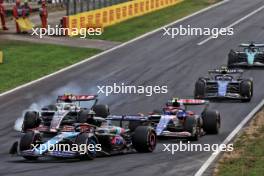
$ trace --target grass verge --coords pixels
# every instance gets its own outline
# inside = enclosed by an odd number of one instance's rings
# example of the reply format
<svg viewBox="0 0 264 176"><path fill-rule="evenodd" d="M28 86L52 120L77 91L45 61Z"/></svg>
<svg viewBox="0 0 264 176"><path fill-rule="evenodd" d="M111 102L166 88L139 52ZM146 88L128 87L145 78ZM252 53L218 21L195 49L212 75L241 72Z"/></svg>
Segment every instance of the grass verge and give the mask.
<svg viewBox="0 0 264 176"><path fill-rule="evenodd" d="M258 113L254 119L244 131L234 142L234 151L225 153L224 154L217 165L216 170L215 168L214 176L264 176L264 109Z"/></svg>
<svg viewBox="0 0 264 176"><path fill-rule="evenodd" d="M186 0L181 3L174 6L170 7L154 12L138 17L128 20L110 27L106 28L102 35L98 36L89 36L88 38L105 40L114 41L124 42L139 36L143 34L165 25L183 17L191 14L208 6L220 1L221 0Z"/></svg>
<svg viewBox="0 0 264 176"><path fill-rule="evenodd" d="M80 48L74 48L63 46L43 44L37 44L21 42L7 41L0 41L0 50L4 52L4 64L0 64L0 93L39 78L82 60L100 52L101 50ZM148 14L143 16L132 19L107 28L106 29L102 36L93 37L94 39L98 39L124 42L139 36L145 33L153 30L164 25L188 15L219 1L221 0L185 0L185 1L177 5Z"/></svg>
<svg viewBox="0 0 264 176"><path fill-rule="evenodd" d="M23 84L39 78L46 75L73 64L100 52L100 50L94 49L79 48L75 48L63 46L43 44L28 43L24 42L12 41L0 41L0 49L4 54L4 63L0 65L0 92L3 92L9 89L11 89Z"/></svg>

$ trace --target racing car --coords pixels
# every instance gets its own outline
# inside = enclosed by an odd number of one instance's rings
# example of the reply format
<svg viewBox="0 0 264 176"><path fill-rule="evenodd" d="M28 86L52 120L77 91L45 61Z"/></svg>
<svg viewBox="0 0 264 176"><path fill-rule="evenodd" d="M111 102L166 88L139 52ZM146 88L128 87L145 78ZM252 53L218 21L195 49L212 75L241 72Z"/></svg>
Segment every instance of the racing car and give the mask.
<svg viewBox="0 0 264 176"><path fill-rule="evenodd" d="M156 131L157 137L168 137L181 138L189 140L196 141L202 136L206 134L218 134L219 132L221 119L220 118L220 113L215 110L208 110L209 105L209 101L198 99L183 99L173 98L167 102L165 107L161 110L154 110L148 118L148 119L153 125ZM186 108L190 106L195 107L192 111Z"/></svg>
<svg viewBox="0 0 264 176"><path fill-rule="evenodd" d="M194 97L197 99L209 99L207 98L214 99L220 98L223 99L235 99L240 100L246 102L250 101L253 95L253 81L250 77L250 79L246 79L242 78L243 70L239 69L229 69L225 66L223 66L219 68L221 69L210 70L208 71L209 75L209 77L202 77L197 80L195 84Z"/></svg>
<svg viewBox="0 0 264 176"><path fill-rule="evenodd" d="M152 127L140 125L135 128L124 128L122 124L125 120L128 122L133 121L133 122L142 120L140 119L133 119L126 117L120 119L106 116L97 117L97 114L92 111L87 112L79 108L79 111L75 105L73 109L66 108L56 109L55 114L52 115L56 120L55 126L52 126L53 122L49 123L51 125L49 129L44 128L43 115L41 111L41 116L35 115L39 113L32 114L25 119L27 124L25 129L25 124L23 124L22 135L20 141L16 141L12 146L9 153L12 154L17 154L29 160L34 160L40 157L49 156L59 158L68 158L93 159L99 155L110 155L135 151L140 152L151 152L155 149L156 143L156 135L155 131ZM57 108L61 106L61 102L65 108L68 102L71 106L73 101L88 101L95 98L95 96L59 96L58 99L60 105L55 104ZM46 107L42 110L46 113L51 111L51 107ZM64 115L72 112L78 112L81 114L76 116L74 114ZM28 122L30 116L32 123L30 127ZM90 109L96 110L95 105ZM118 125L113 125L115 121Z"/></svg>
<svg viewBox="0 0 264 176"><path fill-rule="evenodd" d="M28 111L25 113L22 128L23 133L29 129L36 128L39 132L52 133L56 134L59 131L65 126L70 125L74 123L82 123L87 121L87 117L91 115L91 114L95 114L96 116L105 118L110 114L108 106L101 104L97 104L98 100L97 95L79 95L65 94L57 97L57 103L53 104L42 107L39 112L35 111Z"/></svg>
<svg viewBox="0 0 264 176"><path fill-rule="evenodd" d="M86 123L77 123L70 125L66 128L64 128L53 137L46 136L36 129L28 129L18 143L18 141L14 143L10 150L10 154L16 154L23 157L28 160L35 160L41 157L50 156L48 157L63 158L75 158L83 160L84 159L93 159L98 156L113 155L122 153L139 152L153 152L156 146L156 134L154 129L149 126L138 126L132 130L132 129L122 127L122 123L132 121L138 121L141 119L134 119L127 117L120 118L110 117L106 119L99 117L94 117L90 116L90 124ZM118 122L119 126L114 126L113 122Z"/></svg>
<svg viewBox="0 0 264 176"><path fill-rule="evenodd" d="M234 67L245 66L249 67L256 66L264 66L264 51L260 48L264 48L264 44L257 44L253 42L249 44L240 44L240 48L241 46L243 49L243 51L236 51L232 50L229 52L228 59L228 67Z"/></svg>

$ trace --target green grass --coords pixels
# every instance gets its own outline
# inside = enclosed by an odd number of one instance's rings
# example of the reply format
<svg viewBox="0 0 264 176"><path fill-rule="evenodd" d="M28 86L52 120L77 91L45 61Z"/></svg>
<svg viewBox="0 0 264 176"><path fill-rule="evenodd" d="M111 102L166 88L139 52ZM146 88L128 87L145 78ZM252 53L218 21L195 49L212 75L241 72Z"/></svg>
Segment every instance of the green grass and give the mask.
<svg viewBox="0 0 264 176"><path fill-rule="evenodd" d="M101 51L95 49L73 48L62 46L42 44L37 44L21 42L1 41L0 44L0 48L4 53L4 64L0 64L0 92L3 92L51 73L89 57ZM183 3L139 17L132 19L110 27L106 28L102 36L93 37L93 38L114 41L124 42L169 23L192 13L206 7L220 0L185 0Z"/></svg>
<svg viewBox="0 0 264 176"><path fill-rule="evenodd" d="M233 157L224 158L222 162L220 162L218 169L219 169L216 175L219 176L263 176L264 174L264 134L263 136L264 130L264 125L262 124L258 124L258 129L253 133L249 135L244 133L244 134L239 137L236 141L234 145L234 148L236 153ZM232 157L232 152L231 151L231 155Z"/></svg>
<svg viewBox="0 0 264 176"><path fill-rule="evenodd" d="M143 34L150 31L174 21L188 15L204 8L220 0L186 0L181 3L174 6L170 7L154 12L138 17L134 18L107 28L106 28L101 36L89 36L89 38L107 40L114 41L118 41L122 42L127 41Z"/></svg>
<svg viewBox="0 0 264 176"><path fill-rule="evenodd" d="M70 65L96 54L101 51L96 49L75 48L63 46L54 45L29 43L13 41L0 41L0 49L4 54L4 64L0 64L0 93L10 89L14 88L20 85L31 81L56 71Z"/></svg>

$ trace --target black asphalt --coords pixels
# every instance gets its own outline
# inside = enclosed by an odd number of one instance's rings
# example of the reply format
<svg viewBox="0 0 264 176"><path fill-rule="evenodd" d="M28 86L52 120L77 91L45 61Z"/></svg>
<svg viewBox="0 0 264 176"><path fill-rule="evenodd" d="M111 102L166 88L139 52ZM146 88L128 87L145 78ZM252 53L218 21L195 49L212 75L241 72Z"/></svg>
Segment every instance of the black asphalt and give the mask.
<svg viewBox="0 0 264 176"><path fill-rule="evenodd" d="M174 96L181 97L191 97L193 93L194 83L198 77L205 75L208 69L215 68L227 62L227 54L231 48L235 48L240 42L255 41L264 42L264 28L263 17L264 9L242 23L235 27L235 35L230 37L221 37L216 40L212 40L201 46L196 45L206 37L189 36L179 37L172 39L162 37L162 31L137 41L77 67L0 98L0 110L1 114L0 133L0 175L18 175L22 176L51 175L62 175L66 176L79 175L106 176L111 175L120 176L145 175L182 176L193 175L210 156L211 152L178 152L173 155L163 151L162 143L176 143L176 140L161 141L154 153L121 155L112 157L98 158L93 161L86 161L78 162L74 161L46 160L37 162L26 162L22 158L9 156L8 151L13 141L18 140L17 133L13 129L14 122L22 113L26 109L35 103L44 104L55 100L55 96L64 92L79 93L97 93L97 85L111 85L115 82L119 84L123 82L130 85L168 85L169 94L161 94L148 97L141 95L114 95L107 97L100 95L102 103L108 103L113 114L121 114L143 112L148 112L161 107L167 99ZM261 101L264 96L263 70L247 70L245 76L254 78L254 97L250 103L224 102L211 104L211 108L219 110L222 116L222 127L219 135L206 136L200 139L199 143L207 144L221 143L227 136L252 109ZM175 26L188 24L199 27L225 27L263 5L263 0L231 0L230 2L186 20Z"/></svg>

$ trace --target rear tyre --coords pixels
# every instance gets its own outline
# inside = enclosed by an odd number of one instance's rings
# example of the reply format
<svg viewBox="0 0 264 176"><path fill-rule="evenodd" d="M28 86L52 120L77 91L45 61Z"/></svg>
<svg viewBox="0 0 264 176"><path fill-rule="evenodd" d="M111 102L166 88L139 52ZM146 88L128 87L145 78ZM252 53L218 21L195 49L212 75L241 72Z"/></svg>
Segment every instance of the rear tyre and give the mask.
<svg viewBox="0 0 264 176"><path fill-rule="evenodd" d="M30 111L26 112L24 116L23 127L22 126L23 131L25 131L29 129L35 128L39 126L41 122L41 120L38 113L34 111Z"/></svg>
<svg viewBox="0 0 264 176"><path fill-rule="evenodd" d="M218 111L214 111L210 110L210 111L207 110L203 112L202 117L203 123L203 127L204 131L208 134L217 134L219 133L220 123L220 115Z"/></svg>
<svg viewBox="0 0 264 176"><path fill-rule="evenodd" d="M201 99L205 98L206 86L205 81L204 81L201 79L199 79L195 84L195 88L194 95L195 93L194 97L197 99Z"/></svg>
<svg viewBox="0 0 264 176"><path fill-rule="evenodd" d="M79 148L79 159L84 160L88 159L89 160L94 160L92 159L96 158L96 146L98 142L96 137L95 136L89 137L87 133L81 133L76 137L75 142L75 144L77 144ZM92 146L93 147L88 147L88 146ZM89 150L84 150L87 149ZM84 148L85 147L87 148Z"/></svg>
<svg viewBox="0 0 264 176"><path fill-rule="evenodd" d="M100 105L96 105L93 107L93 111L97 114L95 115L99 117L105 118L110 115L110 111L108 106L107 105L99 104Z"/></svg>
<svg viewBox="0 0 264 176"><path fill-rule="evenodd" d="M148 126L140 126L136 128L132 138L132 142L134 147L136 150L137 151L143 153L152 152L155 150L157 139L156 134L154 129Z"/></svg>
<svg viewBox="0 0 264 176"><path fill-rule="evenodd" d="M88 110L83 110L79 112L77 118L77 122L80 123L88 123L88 118L89 120L90 115Z"/></svg>
<svg viewBox="0 0 264 176"><path fill-rule="evenodd" d="M193 117L187 117L185 121L184 127L186 131L187 131L192 134L192 136L188 138L191 141L197 141L199 138L199 127L197 122L195 118Z"/></svg>
<svg viewBox="0 0 264 176"><path fill-rule="evenodd" d="M28 131L26 134L21 137L19 145L19 149L20 151L29 150L33 148L32 144L36 144L37 140L39 140L39 134L37 134L33 131ZM35 160L39 157L35 156L23 156L25 159L30 160Z"/></svg>
<svg viewBox="0 0 264 176"><path fill-rule="evenodd" d="M253 82L250 80L245 80L243 81L242 81L240 86L241 86L240 88L241 92L240 92L243 97L244 97L246 98L241 100L244 102L249 102L251 99L253 95Z"/></svg>

